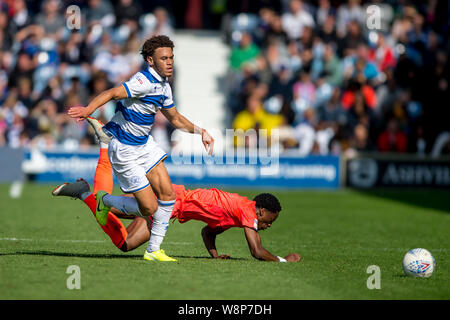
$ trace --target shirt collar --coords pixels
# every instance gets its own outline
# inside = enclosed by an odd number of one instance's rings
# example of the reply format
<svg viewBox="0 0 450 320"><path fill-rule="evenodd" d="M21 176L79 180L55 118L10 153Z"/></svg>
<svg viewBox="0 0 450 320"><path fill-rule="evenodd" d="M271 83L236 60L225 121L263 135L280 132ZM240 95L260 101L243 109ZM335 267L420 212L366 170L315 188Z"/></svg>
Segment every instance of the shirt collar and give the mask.
<svg viewBox="0 0 450 320"><path fill-rule="evenodd" d="M167 81L168 80L167 76L164 80L152 67L149 66L148 69L151 74L160 82L163 83Z"/></svg>

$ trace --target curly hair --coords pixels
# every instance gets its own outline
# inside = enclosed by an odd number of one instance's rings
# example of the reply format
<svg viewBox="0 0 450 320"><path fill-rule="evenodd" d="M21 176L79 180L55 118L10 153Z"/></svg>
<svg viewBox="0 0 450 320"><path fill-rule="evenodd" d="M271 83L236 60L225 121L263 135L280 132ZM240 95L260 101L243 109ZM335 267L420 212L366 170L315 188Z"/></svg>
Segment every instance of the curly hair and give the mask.
<svg viewBox="0 0 450 320"><path fill-rule="evenodd" d="M157 35L159 36L154 36L146 40L140 52L145 61L147 61L148 56L152 57L154 54L156 49L158 48L165 47L174 48L174 44L170 38L164 35Z"/></svg>
<svg viewBox="0 0 450 320"><path fill-rule="evenodd" d="M279 200L273 195L269 193L263 193L258 195L252 200L256 202L255 207L260 208L264 208L273 213L277 213L281 211L282 209Z"/></svg>

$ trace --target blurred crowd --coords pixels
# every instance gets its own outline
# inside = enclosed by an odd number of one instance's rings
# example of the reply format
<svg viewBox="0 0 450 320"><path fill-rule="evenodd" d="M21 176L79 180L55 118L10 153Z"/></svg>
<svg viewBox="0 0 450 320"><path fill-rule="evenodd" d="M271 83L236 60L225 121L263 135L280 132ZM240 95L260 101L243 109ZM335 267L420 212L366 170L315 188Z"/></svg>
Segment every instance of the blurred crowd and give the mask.
<svg viewBox="0 0 450 320"><path fill-rule="evenodd" d="M301 154L336 154L369 151L433 154L450 153L450 134L448 96L449 9L445 0L412 1L248 0L189 0L183 1L139 0L0 0L0 146L78 149L88 148L95 143L94 134L85 122L76 122L65 114L70 106L85 105L101 92L126 80L144 66L139 50L144 40L155 34L173 35L175 28L202 29L214 28L221 29L231 49L226 91L230 117L228 127L245 130L254 129L278 130L280 142L285 150L294 150ZM115 113L115 103L110 103L92 115L105 122ZM153 134L167 137L167 124L158 112ZM258 139L250 135L242 140L236 140L237 145L257 146ZM81 11L66 8L75 4Z"/></svg>
<svg viewBox="0 0 450 320"><path fill-rule="evenodd" d="M139 52L143 41L154 34L164 34L172 37L174 27L166 8L158 5L158 1L147 1L145 9L137 0L119 0L115 1L101 0L71 1L53 0L35 1L13 0L0 0L0 146L7 145L14 147L34 147L46 149L56 149L75 150L87 148L96 143L93 131L85 122L76 122L66 114L68 108L79 105L85 106L97 95L103 91L128 79L143 67L144 62ZM111 102L92 115L107 123L115 111L115 103ZM71 9L70 5L78 6Z"/></svg>
<svg viewBox="0 0 450 320"><path fill-rule="evenodd" d="M234 14L228 25L227 38L231 46L230 67L228 78L228 104L233 115L231 122L234 129L255 129L255 133L236 140L235 145L258 146L258 132L271 134L277 128L280 142L285 150L296 150L302 154L352 154L370 151L425 154L450 154L450 113L448 88L449 74L449 11L446 1L362 1L358 0L338 1L323 0L313 1L290 0L286 1L258 1L262 4L245 13Z"/></svg>

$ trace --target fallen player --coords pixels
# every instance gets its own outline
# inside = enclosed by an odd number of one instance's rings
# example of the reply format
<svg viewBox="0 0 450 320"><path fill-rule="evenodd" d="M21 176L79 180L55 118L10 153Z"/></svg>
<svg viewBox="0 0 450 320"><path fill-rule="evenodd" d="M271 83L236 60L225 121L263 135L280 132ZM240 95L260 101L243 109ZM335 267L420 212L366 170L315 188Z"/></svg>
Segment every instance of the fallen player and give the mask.
<svg viewBox="0 0 450 320"><path fill-rule="evenodd" d="M176 200L171 218L183 223L193 219L205 222L207 225L202 229L201 233L205 246L212 258L229 259L229 255L219 255L216 248L215 241L217 235L233 227L239 227L244 229L244 233L252 256L257 259L267 261L292 262L300 261L301 257L296 253L291 253L284 257L275 256L263 247L258 231L270 228L272 224L278 217L282 207L274 195L267 193L260 194L252 200L234 193L230 193L217 189L204 189L186 190L184 186L174 184L173 188L176 194ZM130 251L140 246L149 240L152 221L151 217L140 216L137 203L134 197L130 194L127 206L119 209L113 205L115 196L110 195L113 189L113 183L112 168L107 155L108 150L104 145L100 149L100 155L94 178L94 189L92 193L89 185L85 180L81 179L73 183L65 183L56 187L51 194L55 196L66 196L82 200L91 210L95 217L99 200L109 209L105 225L99 224L102 229L111 239L115 246L124 252ZM126 229L118 217L123 218L134 219ZM97 193L101 194L103 199L96 199ZM93 124L93 118L88 121Z"/></svg>

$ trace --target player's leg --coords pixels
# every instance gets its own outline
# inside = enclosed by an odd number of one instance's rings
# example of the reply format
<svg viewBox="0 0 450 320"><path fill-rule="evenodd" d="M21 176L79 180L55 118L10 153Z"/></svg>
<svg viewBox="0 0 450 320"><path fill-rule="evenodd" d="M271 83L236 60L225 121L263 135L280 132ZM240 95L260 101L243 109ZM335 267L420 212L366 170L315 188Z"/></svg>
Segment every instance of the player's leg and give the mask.
<svg viewBox="0 0 450 320"><path fill-rule="evenodd" d="M157 199L156 198L155 194L150 186L147 186L147 187L141 190L134 192L133 194L137 204L139 213L143 216L152 216L156 211L158 207ZM131 207L131 203L130 201L130 205ZM131 197L130 200L132 199ZM122 208L117 208L120 209Z"/></svg>
<svg viewBox="0 0 450 320"><path fill-rule="evenodd" d="M153 192L152 188L149 188L149 181L147 180L145 168L148 166L147 161L149 150L143 147L124 145L114 138L110 143L108 149L108 156L115 175L123 192L135 195L136 200L129 197L121 196L113 196L103 190L99 190L97 194L97 209L96 217L99 223L103 226L106 220L107 213L111 207L115 207L127 215L140 216L150 216L156 211L157 207L156 197Z"/></svg>
<svg viewBox="0 0 450 320"><path fill-rule="evenodd" d="M100 142L100 153L94 177L94 190L92 195L81 200L89 207L94 215L96 215L96 195L99 190L104 190L110 193L113 191L113 176L112 167L109 160L108 153L108 146L109 140L105 140L106 136L101 129L103 125L99 120L90 117L86 120L93 128L96 135ZM107 214L106 224L104 226L100 225L103 231L109 236L116 247L122 249L128 236L127 231L122 223L113 213L111 209Z"/></svg>
<svg viewBox="0 0 450 320"><path fill-rule="evenodd" d="M150 237L151 220L147 217L131 217L122 213L122 212L115 208L111 208L106 225L101 227L108 235L116 246L123 252L128 252L140 246L148 241ZM127 219L133 219L133 221L125 228L122 223L116 216ZM92 198L89 205L91 210L95 215L96 207L96 200ZM134 198L130 194L129 197Z"/></svg>
<svg viewBox="0 0 450 320"><path fill-rule="evenodd" d="M55 188L52 192L53 196L67 196L73 198L77 198L83 201L91 210L95 217L96 212L96 208L97 202L95 196L90 192L90 188L88 183L85 180L81 179L74 183L65 183ZM115 215L108 211L107 219L105 225L100 225L104 232L108 234L115 246L121 249L124 244L127 237L127 231L123 225L120 221Z"/></svg>
<svg viewBox="0 0 450 320"><path fill-rule="evenodd" d="M164 165L163 160L157 164L147 173L147 177L158 199L158 207L153 216L153 223L151 231L150 240L146 251L150 253L159 251L169 225L169 221L171 217L176 199L176 195L171 183L169 175Z"/></svg>
<svg viewBox="0 0 450 320"><path fill-rule="evenodd" d="M148 260L165 261L177 261L166 255L164 251L160 247L167 230L176 198L176 194L173 190L167 171L162 163L167 156L166 152L159 147L152 137L149 137L148 142L144 145L139 157L136 162L139 164L139 168L145 168L145 179L151 187L154 197L152 199L156 205L155 211L152 217L153 221L150 238L149 245L144 255L144 259ZM135 194L137 200L141 201L140 195ZM150 200L147 196L145 200Z"/></svg>
<svg viewBox="0 0 450 320"><path fill-rule="evenodd" d="M140 246L148 241L150 237L151 220L147 217L137 217L133 219L133 220L127 228L128 236L124 244L121 249L121 250L125 252L130 251Z"/></svg>
<svg viewBox="0 0 450 320"><path fill-rule="evenodd" d="M94 190L93 192L95 196L99 190L103 190L111 194L113 190L113 174L111 165L108 156L108 150L107 146L100 149L100 153L94 177Z"/></svg>
<svg viewBox="0 0 450 320"><path fill-rule="evenodd" d="M99 159L96 168L94 179L94 190L93 192L95 196L99 190L103 190L109 193L111 193L113 189L113 178L112 167L108 155L108 145L111 139L102 131L103 123L97 119L90 117L86 119L93 129L96 136L99 141L100 146L100 150Z"/></svg>
<svg viewBox="0 0 450 320"><path fill-rule="evenodd" d="M153 216L153 222L152 233L154 240L150 237L150 242L157 244L149 247L155 249L151 252L145 251L144 259L162 261L177 261L169 257L160 249L160 245L165 235L175 201L176 197L175 193L172 188L169 177L165 169L165 175L158 174L161 161L168 156L150 137L147 143L142 146L131 146L125 145L114 139L110 142L108 153L113 170L123 192L128 193L133 193L135 197L135 202L131 198L112 196L100 190L97 194L97 209L96 218L102 226L106 219L106 213L112 206L129 215L144 216ZM156 189L161 199L158 203L155 193L152 188L154 183L159 186ZM162 181L167 182L167 188L161 187Z"/></svg>
<svg viewBox="0 0 450 320"><path fill-rule="evenodd" d="M106 224L104 226L100 225L102 229L110 238L115 246L123 251L124 244L126 246L126 241L128 237L128 232L122 223L112 212L108 212ZM91 194L82 201L91 209L91 211L95 217L97 202L95 196L92 194Z"/></svg>
<svg viewBox="0 0 450 320"><path fill-rule="evenodd" d="M109 160L108 153L108 145L111 139L102 131L103 124L95 118L88 117L86 120L93 128L97 137L100 142L100 155L94 178L94 194L97 194L97 191L102 190L111 193L113 189L113 174L112 167ZM114 214L116 217L124 219L133 219L126 229L127 233L123 244L120 248L124 252L133 250L149 240L150 237L151 219L147 218L130 216L113 207L112 206L110 212ZM94 200L94 205L91 209L95 216L96 203ZM108 214L107 227L109 224L110 217ZM134 197L130 193L125 196ZM109 236L113 238L114 234ZM118 222L123 226L120 221ZM116 237L120 235L117 234Z"/></svg>

